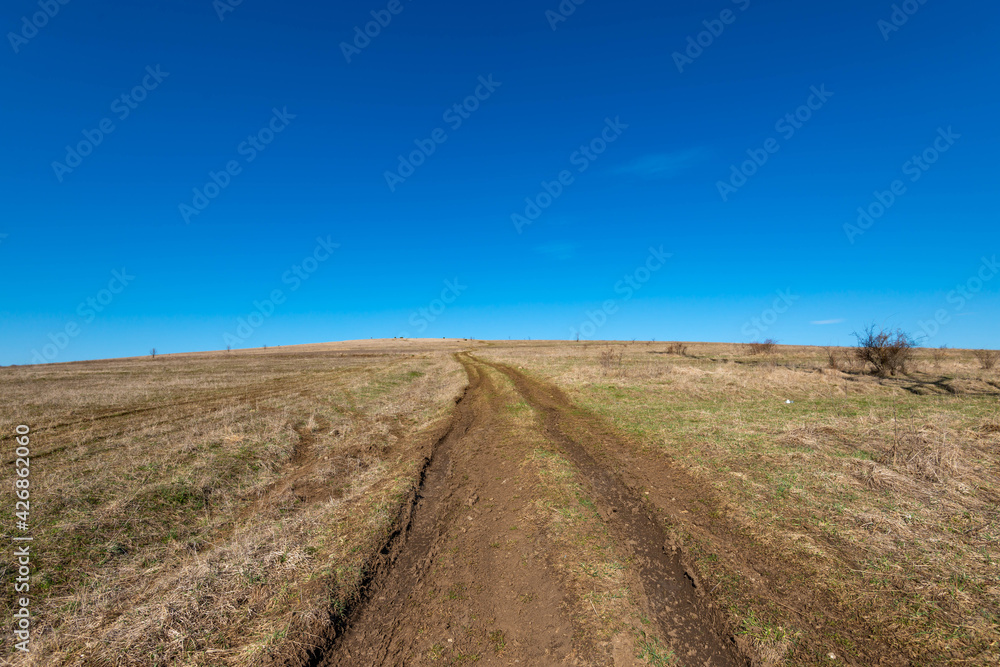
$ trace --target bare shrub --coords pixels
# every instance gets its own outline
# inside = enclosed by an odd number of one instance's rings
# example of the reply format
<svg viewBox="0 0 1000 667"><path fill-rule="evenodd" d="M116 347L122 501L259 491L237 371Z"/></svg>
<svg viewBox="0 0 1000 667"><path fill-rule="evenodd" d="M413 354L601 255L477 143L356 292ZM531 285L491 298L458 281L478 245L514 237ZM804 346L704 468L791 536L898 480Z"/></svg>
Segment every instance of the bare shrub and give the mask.
<svg viewBox="0 0 1000 667"><path fill-rule="evenodd" d="M157 353L157 351L155 347L150 349L150 354L151 358L155 360Z"/></svg>
<svg viewBox="0 0 1000 667"><path fill-rule="evenodd" d="M947 360L948 354L948 345L943 345L938 348L932 349L931 354L935 365L939 365L943 362Z"/></svg>
<svg viewBox="0 0 1000 667"><path fill-rule="evenodd" d="M669 344L666 350L667 354L682 356L686 356L687 352L687 346L679 342Z"/></svg>
<svg viewBox="0 0 1000 667"><path fill-rule="evenodd" d="M623 351L619 350L617 351L613 348L606 348L600 352L599 362L604 375L622 375L624 372Z"/></svg>
<svg viewBox="0 0 1000 667"><path fill-rule="evenodd" d="M778 345L778 341L774 339L769 338L761 342L755 341L747 344L744 348L746 353L752 356L758 356L767 355L773 353Z"/></svg>
<svg viewBox="0 0 1000 667"><path fill-rule="evenodd" d="M841 360L841 356L837 348L827 347L826 349L828 361L828 368L835 370L840 370Z"/></svg>
<svg viewBox="0 0 1000 667"><path fill-rule="evenodd" d="M977 350L972 352L983 370L991 370L995 367L997 362L1000 357L1000 351L994 350Z"/></svg>
<svg viewBox="0 0 1000 667"><path fill-rule="evenodd" d="M864 363L872 366L873 373L879 376L884 377L906 371L906 363L911 359L914 346L912 338L900 329L894 331L878 328L874 325L870 325L861 334L853 333L858 342L855 351L857 358Z"/></svg>

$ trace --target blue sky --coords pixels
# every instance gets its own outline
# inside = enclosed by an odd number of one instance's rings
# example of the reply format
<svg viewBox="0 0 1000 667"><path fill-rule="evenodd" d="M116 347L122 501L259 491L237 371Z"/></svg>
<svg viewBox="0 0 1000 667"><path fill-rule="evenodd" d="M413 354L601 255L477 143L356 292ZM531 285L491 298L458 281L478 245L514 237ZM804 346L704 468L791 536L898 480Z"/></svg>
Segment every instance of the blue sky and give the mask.
<svg viewBox="0 0 1000 667"><path fill-rule="evenodd" d="M5 213L0 223L0 364L63 361L167 352L280 345L373 337L581 338L735 341L772 337L789 344L851 344L851 332L870 322L910 330L935 346L998 347L997 191L1000 105L995 38L1000 10L994 3L959 1L810 3L764 0L468 3L411 0L331 3L263 0L148 0L143 3L11 0L0 15L6 38L0 66L8 101L1 108Z"/></svg>

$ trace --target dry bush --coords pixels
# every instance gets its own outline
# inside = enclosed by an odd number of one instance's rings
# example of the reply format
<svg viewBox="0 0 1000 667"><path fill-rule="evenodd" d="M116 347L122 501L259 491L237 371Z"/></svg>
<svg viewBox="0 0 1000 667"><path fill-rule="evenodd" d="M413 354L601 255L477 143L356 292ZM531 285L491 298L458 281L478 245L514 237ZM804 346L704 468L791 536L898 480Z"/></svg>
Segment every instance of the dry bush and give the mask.
<svg viewBox="0 0 1000 667"><path fill-rule="evenodd" d="M935 365L939 365L943 362L947 360L948 356L948 345L942 345L941 347L932 349L931 352L932 358L935 364Z"/></svg>
<svg viewBox="0 0 1000 667"><path fill-rule="evenodd" d="M835 370L840 370L842 360L840 352L837 348L828 347L826 348L828 368Z"/></svg>
<svg viewBox="0 0 1000 667"><path fill-rule="evenodd" d="M994 350L977 350L972 352L983 370L991 370L995 367L997 362L1000 357L1000 351Z"/></svg>
<svg viewBox="0 0 1000 667"><path fill-rule="evenodd" d="M686 356L687 352L687 345L679 342L669 344L666 350L667 354L682 356Z"/></svg>
<svg viewBox="0 0 1000 667"><path fill-rule="evenodd" d="M617 351L613 348L606 348L600 352L599 362L603 375L624 375L624 370L623 351Z"/></svg>
<svg viewBox="0 0 1000 667"><path fill-rule="evenodd" d="M878 328L874 325L869 325L862 334L854 333L858 341L855 352L858 359L864 363L872 365L874 374L884 377L906 371L906 364L912 357L914 345L912 338L901 330L892 331Z"/></svg>
<svg viewBox="0 0 1000 667"><path fill-rule="evenodd" d="M747 354L753 356L760 356L770 354L774 352L778 344L777 340L768 338L762 342L755 341L745 345L744 349Z"/></svg>

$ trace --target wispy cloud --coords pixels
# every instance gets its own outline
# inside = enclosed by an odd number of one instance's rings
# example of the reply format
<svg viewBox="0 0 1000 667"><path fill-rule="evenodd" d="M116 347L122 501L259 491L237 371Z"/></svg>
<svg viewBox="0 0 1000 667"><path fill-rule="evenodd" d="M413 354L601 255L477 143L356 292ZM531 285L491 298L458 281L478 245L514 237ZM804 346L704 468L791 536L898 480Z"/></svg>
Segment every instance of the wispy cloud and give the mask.
<svg viewBox="0 0 1000 667"><path fill-rule="evenodd" d="M540 254L547 255L557 260L569 260L575 256L577 245L573 243L565 242L554 242L546 244L535 246L532 251Z"/></svg>
<svg viewBox="0 0 1000 667"><path fill-rule="evenodd" d="M669 153L651 154L636 159L615 169L614 173L636 175L648 180L669 179L696 164L705 160L709 155L707 150L703 148L694 148Z"/></svg>
<svg viewBox="0 0 1000 667"><path fill-rule="evenodd" d="M842 318L840 319L833 319L813 321L810 323L813 325L830 325L842 323L846 320Z"/></svg>

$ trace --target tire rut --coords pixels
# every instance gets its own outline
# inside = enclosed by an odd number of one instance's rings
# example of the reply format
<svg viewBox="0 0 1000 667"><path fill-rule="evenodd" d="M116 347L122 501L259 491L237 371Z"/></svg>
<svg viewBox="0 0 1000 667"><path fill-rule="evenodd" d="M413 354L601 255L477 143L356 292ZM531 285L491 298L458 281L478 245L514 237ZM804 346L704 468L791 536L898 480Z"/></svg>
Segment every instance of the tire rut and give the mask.
<svg viewBox="0 0 1000 667"><path fill-rule="evenodd" d="M507 365L476 360L506 375L529 405L541 414L546 435L560 446L588 480L601 503L602 515L623 543L627 544L635 557L651 613L664 633L681 649L677 652L685 663L704 665L742 665L747 661L738 655L733 639L727 637L721 615L707 604L697 587L697 579L682 562L680 553L670 547L666 533L639 494L631 490L612 472L599 464L584 445L567 435L562 428L564 420L584 418L571 414L576 410L558 389L530 378Z"/></svg>
<svg viewBox="0 0 1000 667"><path fill-rule="evenodd" d="M722 622L701 597L677 554L669 550L663 529L629 489L560 428L562 416L572 407L558 394L510 368L462 354L456 356L466 370L470 383L457 405L449 428L430 453L410 503L401 510L399 527L382 550L382 557L351 613L324 633L327 638L305 660L284 663L298 667L332 667L363 665L478 664L567 665L610 664L576 641L581 632L571 616L570 594L553 563L555 549L543 530L533 530L528 518L534 514L531 473L520 463L531 450L508 430L505 406L486 369L510 378L517 392L541 417L544 437L571 459L592 486L604 521L633 557L651 616L674 647L683 665L744 665L722 631Z"/></svg>

